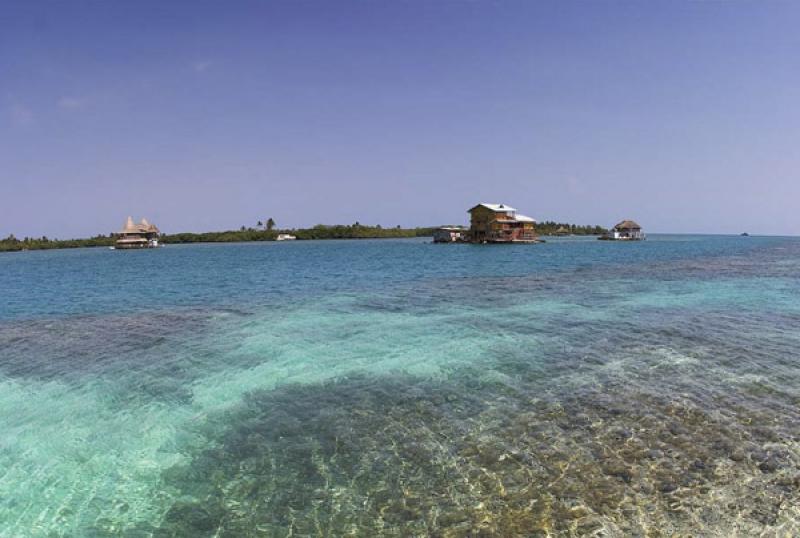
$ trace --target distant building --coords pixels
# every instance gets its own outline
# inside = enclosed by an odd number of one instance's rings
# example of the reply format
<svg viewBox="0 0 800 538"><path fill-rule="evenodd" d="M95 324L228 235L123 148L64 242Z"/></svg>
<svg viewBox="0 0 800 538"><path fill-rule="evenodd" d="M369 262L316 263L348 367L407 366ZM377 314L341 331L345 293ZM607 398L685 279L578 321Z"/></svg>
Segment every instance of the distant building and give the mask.
<svg viewBox="0 0 800 538"><path fill-rule="evenodd" d="M132 217L129 216L123 230L117 233L118 237L116 244L116 249L154 248L159 246L158 240L160 233L158 228L143 218L139 224L134 223Z"/></svg>
<svg viewBox="0 0 800 538"><path fill-rule="evenodd" d="M642 230L641 226L633 220L624 220L616 225L610 232L603 235L598 239L607 240L644 240L646 237Z"/></svg>
<svg viewBox="0 0 800 538"><path fill-rule="evenodd" d="M556 231L555 229L554 235L559 236L566 236L571 235L571 230L563 226L560 226Z"/></svg>
<svg viewBox="0 0 800 538"><path fill-rule="evenodd" d="M502 204L481 203L468 210L470 217L469 241L476 243L532 243L538 240L535 231L535 219L517 213L515 208Z"/></svg>
<svg viewBox="0 0 800 538"><path fill-rule="evenodd" d="M437 243L443 243L460 242L466 240L467 231L465 228L459 227L440 227L434 231L433 241Z"/></svg>

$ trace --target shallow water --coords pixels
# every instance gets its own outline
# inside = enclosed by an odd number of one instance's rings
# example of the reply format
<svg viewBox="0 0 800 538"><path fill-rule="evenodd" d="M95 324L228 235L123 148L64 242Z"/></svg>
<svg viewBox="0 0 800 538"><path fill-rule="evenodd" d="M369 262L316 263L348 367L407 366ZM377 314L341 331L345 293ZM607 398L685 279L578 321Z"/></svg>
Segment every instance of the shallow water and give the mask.
<svg viewBox="0 0 800 538"><path fill-rule="evenodd" d="M547 536L798 535L800 525L800 239L654 235L648 242L620 244L568 237L541 245L499 246L433 245L422 240L345 241L175 246L147 252L117 252L104 249L0 254L0 536L425 536Z"/></svg>

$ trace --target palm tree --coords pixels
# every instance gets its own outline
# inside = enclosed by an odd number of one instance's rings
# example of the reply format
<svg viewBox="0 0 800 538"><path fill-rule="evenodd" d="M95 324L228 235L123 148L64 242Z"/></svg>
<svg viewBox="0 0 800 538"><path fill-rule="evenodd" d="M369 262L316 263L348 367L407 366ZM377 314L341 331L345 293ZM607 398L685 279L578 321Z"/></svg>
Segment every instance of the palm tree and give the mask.
<svg viewBox="0 0 800 538"><path fill-rule="evenodd" d="M266 225L266 229L269 231L271 231L275 226L275 221L270 217L267 221Z"/></svg>
<svg viewBox="0 0 800 538"><path fill-rule="evenodd" d="M263 226L262 220L261 222L260 219L257 223L257 227L259 227L259 228Z"/></svg>

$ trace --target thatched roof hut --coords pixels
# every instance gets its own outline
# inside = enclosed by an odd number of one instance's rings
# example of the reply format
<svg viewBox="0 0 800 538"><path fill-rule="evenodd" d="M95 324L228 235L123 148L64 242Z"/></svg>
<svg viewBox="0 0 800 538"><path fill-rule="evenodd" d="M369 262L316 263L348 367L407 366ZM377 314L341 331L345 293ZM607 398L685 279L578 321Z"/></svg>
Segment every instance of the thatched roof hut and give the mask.
<svg viewBox="0 0 800 538"><path fill-rule="evenodd" d="M116 242L116 247L121 249L134 248L150 248L159 246L158 239L161 231L154 225L143 218L140 223L134 223L133 219L129 216L124 227L121 231L117 232L118 238Z"/></svg>
<svg viewBox="0 0 800 538"><path fill-rule="evenodd" d="M555 230L554 234L557 235L568 235L572 232L567 228L563 226L560 226L559 228Z"/></svg>
<svg viewBox="0 0 800 538"><path fill-rule="evenodd" d="M619 231L641 231L641 226L633 220L625 220L614 226L614 230Z"/></svg>
<svg viewBox="0 0 800 538"><path fill-rule="evenodd" d="M642 231L641 225L632 220L624 220L615 225L611 231L602 235L599 239L604 240L633 240L637 241L646 239L645 235Z"/></svg>

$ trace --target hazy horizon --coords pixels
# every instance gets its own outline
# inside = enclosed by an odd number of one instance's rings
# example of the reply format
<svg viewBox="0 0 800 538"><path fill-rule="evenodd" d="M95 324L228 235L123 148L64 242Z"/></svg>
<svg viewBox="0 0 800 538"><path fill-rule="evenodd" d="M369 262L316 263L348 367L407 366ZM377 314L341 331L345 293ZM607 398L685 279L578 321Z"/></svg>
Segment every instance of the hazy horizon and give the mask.
<svg viewBox="0 0 800 538"><path fill-rule="evenodd" d="M94 2L6 2L0 10L0 187L0 236L84 237L119 230L128 215L147 218L167 233L237 229L273 217L280 228L360 223L407 227L467 223L466 209L479 202L504 202L537 219L610 226L627 217L639 221L647 232L799 235L800 157L794 147L800 133L800 35L796 31L800 3L679 2L244 2L233 8L212 2L144 2L126 4Z"/></svg>

